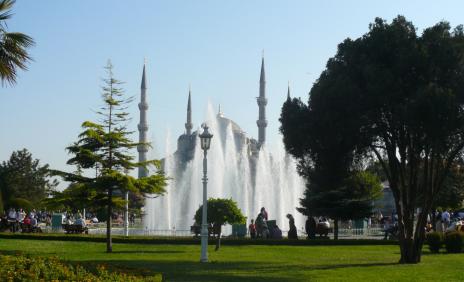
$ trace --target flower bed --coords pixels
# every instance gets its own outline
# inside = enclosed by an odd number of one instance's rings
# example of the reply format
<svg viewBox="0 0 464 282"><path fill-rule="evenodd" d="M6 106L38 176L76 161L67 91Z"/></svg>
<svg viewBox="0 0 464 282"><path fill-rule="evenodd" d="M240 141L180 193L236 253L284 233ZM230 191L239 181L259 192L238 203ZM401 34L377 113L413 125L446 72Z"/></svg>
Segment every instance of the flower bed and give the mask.
<svg viewBox="0 0 464 282"><path fill-rule="evenodd" d="M54 257L32 257L21 255L0 255L0 276L3 281L122 281L162 281L161 275L149 277L139 277L130 275L123 273L110 272L106 270L104 266L97 266L96 273L90 272L80 265L74 266L65 263Z"/></svg>

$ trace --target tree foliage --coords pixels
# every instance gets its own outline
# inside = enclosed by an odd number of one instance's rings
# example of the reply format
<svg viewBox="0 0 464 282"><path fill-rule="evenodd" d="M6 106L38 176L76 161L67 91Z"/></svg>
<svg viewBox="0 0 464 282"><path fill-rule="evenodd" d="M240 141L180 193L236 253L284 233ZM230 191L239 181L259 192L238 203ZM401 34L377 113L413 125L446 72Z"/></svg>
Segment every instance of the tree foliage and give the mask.
<svg viewBox="0 0 464 282"><path fill-rule="evenodd" d="M6 21L12 17L11 9L16 1L14 0L0 0L0 77L3 86L6 83L15 85L17 76L17 69L27 70L27 63L32 60L27 51L27 49L34 45L34 41L30 36L17 32L7 32L7 25Z"/></svg>
<svg viewBox="0 0 464 282"><path fill-rule="evenodd" d="M124 98L124 92L119 86L123 83L113 77L113 65L109 61L106 67L107 77L103 79L102 96L104 104L97 112L101 119L97 122L86 121L82 124L83 132L79 134L77 141L67 148L72 157L68 160L67 164L77 166L78 170L76 173L68 173L60 171L54 171L66 180L72 182L73 186L58 197L57 202L64 202L75 199L83 203L91 201L93 205L100 204L107 208L107 252L112 252L111 229L111 218L115 205L122 200L114 195L117 191L120 195L127 191L143 196L149 194L162 195L165 191L167 179L160 169L160 161L154 160L142 162L135 162L131 151L138 146L148 146L148 144L132 142L129 137L131 133L127 128L129 119L126 111L128 104L132 102L132 98ZM139 167L146 168L151 165L156 169L155 173L147 177L137 179L127 174L132 170ZM89 169L91 176L86 176L81 172Z"/></svg>
<svg viewBox="0 0 464 282"><path fill-rule="evenodd" d="M33 159L32 155L26 148L18 151L13 152L8 161L3 161L0 165L0 197L3 207L0 211L11 208L26 208L24 209L38 208L42 199L46 198L55 188L58 184L57 179L51 180L47 163L43 167L38 159Z"/></svg>
<svg viewBox="0 0 464 282"><path fill-rule="evenodd" d="M207 204L207 222L214 225L221 226L227 224L246 223L246 219L238 207L236 202L231 199L209 198ZM194 219L196 223L201 224L202 222L202 211L203 205L201 205L195 214Z"/></svg>
<svg viewBox="0 0 464 282"><path fill-rule="evenodd" d="M305 172L331 161L330 154L315 154L333 150L345 155L348 164L357 159L364 159L375 156L381 165L394 196L398 219L399 237L402 263L416 263L420 261L427 215L443 187L453 165L461 158L464 145L464 110L462 106L464 99L464 34L461 25L452 31L448 23L442 22L424 30L422 35L417 35L415 26L399 15L390 24L378 18L370 25L368 33L355 40L347 39L338 46L337 54L328 60L326 67L312 88L307 106L293 101L285 107L294 108L303 114L290 119L305 120L298 126L304 128L299 133L292 127L284 109L282 113L282 127L286 148L300 160L300 166ZM418 207L421 211L416 218L415 212ZM299 139L309 142L295 141Z"/></svg>

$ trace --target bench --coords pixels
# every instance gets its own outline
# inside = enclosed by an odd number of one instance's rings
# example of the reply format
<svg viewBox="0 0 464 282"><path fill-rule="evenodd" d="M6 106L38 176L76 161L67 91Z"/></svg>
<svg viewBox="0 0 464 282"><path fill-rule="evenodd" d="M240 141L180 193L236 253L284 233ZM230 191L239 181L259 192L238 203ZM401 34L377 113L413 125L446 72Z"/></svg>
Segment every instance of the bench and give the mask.
<svg viewBox="0 0 464 282"><path fill-rule="evenodd" d="M20 223L21 232L24 233L42 233L42 232L41 228L37 226L33 226L29 224Z"/></svg>
<svg viewBox="0 0 464 282"><path fill-rule="evenodd" d="M62 227L66 233L67 234L81 234L83 233L88 234L88 228L84 226L80 225L72 224L62 224Z"/></svg>
<svg viewBox="0 0 464 282"><path fill-rule="evenodd" d="M199 237L199 236L201 233L201 226L199 225L194 225L190 227L190 231L194 236L195 237ZM213 233L213 228L214 227L210 226L208 228L208 236L211 236Z"/></svg>

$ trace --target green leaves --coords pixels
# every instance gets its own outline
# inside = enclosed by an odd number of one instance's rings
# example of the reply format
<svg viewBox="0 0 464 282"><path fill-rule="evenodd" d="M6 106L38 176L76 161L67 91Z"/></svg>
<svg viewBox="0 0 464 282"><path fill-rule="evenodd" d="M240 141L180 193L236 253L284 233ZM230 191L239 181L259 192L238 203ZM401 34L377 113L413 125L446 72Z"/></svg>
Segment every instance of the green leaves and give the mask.
<svg viewBox="0 0 464 282"><path fill-rule="evenodd" d="M107 208L107 251L111 253L111 216L114 208L122 208L126 202L120 197L129 191L131 199L130 204L138 208L140 198L149 194L157 196L164 194L168 179L160 169L160 163L157 159L141 162L135 162L133 154L136 147L141 145L148 146L149 144L133 142L130 138L131 132L126 129L129 121L129 114L125 111L132 98L124 98L124 91L119 86L123 83L113 77L113 65L109 61L105 69L108 76L103 80L102 95L103 105L97 113L100 117L99 122L87 121L82 123L82 131L79 135L77 141L67 147L67 151L73 156L66 163L77 166L77 172L73 173L58 171L53 171L53 173L72 183L63 193L55 193L53 198L45 201L47 205L56 207L69 208L76 210L87 208L98 210ZM148 177L137 179L129 175L130 171L139 167L146 167L153 166L157 170Z"/></svg>
<svg viewBox="0 0 464 282"><path fill-rule="evenodd" d="M236 202L231 199L209 198L207 205L207 222L210 224L215 224L220 226L226 224L246 223L246 219L243 215L241 211L238 207ZM194 218L195 222L201 224L202 216L202 205L196 212Z"/></svg>
<svg viewBox="0 0 464 282"><path fill-rule="evenodd" d="M24 70L27 70L27 63L32 60L27 51L27 49L35 44L32 38L22 33L14 32L7 32L7 27L6 20L10 19L12 15L11 9L15 2L12 0L0 0L0 77L3 86L6 83L12 85L16 83L17 73L17 68Z"/></svg>
<svg viewBox="0 0 464 282"><path fill-rule="evenodd" d="M364 162L374 155L379 162L395 198L403 262L419 262L422 240L427 214L442 189L451 169L462 156L464 145L464 35L462 26L452 31L448 22L441 22L425 30L422 35L418 35L414 26L403 17L399 16L390 23L378 18L369 27L369 32L355 40L347 39L339 45L336 55L328 60L326 69L312 87L307 106L296 107L295 112L302 110L306 119L300 119L299 130L295 130L296 125L286 122L291 119L290 107L284 104L282 130L287 149L299 160L300 168L309 183L302 204L304 213L319 206L329 205L332 200L345 198L350 206L359 194L344 192L355 190L365 191L365 185L351 183L350 173L363 167ZM415 221L417 207L421 209L420 218ZM363 176L360 180L372 183L370 179ZM306 140L299 143L293 140ZM335 204L344 205L343 201Z"/></svg>
<svg viewBox="0 0 464 282"><path fill-rule="evenodd" d="M25 149L22 150L13 152L9 160L5 161L0 164L0 199L2 200L4 208L38 208L41 200L47 197L50 192L58 185L57 181L50 178L52 175L47 165L40 166L39 160L33 158L31 153Z"/></svg>

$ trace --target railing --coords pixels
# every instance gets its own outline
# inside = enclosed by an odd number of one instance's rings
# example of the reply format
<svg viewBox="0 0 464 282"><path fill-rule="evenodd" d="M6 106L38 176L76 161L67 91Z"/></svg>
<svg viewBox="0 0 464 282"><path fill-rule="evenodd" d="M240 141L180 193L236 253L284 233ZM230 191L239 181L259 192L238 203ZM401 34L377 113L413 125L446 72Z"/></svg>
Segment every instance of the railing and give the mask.
<svg viewBox="0 0 464 282"><path fill-rule="evenodd" d="M355 237L355 238L359 237L363 238L368 237L374 237L383 236L384 234L383 228L375 227L371 227L373 228L350 228L352 229L345 228L339 229L339 237Z"/></svg>
<svg viewBox="0 0 464 282"><path fill-rule="evenodd" d="M128 231L129 235L148 236L172 237L181 237L192 236L190 230L178 230L174 229L170 230L154 230L139 228L129 228ZM106 228L89 228L89 234L106 234ZM112 228L112 234L117 235L124 235L124 228Z"/></svg>
<svg viewBox="0 0 464 282"><path fill-rule="evenodd" d="M373 227L369 228L339 228L339 239L360 239L364 238L375 239L382 239L384 235L384 230L380 227ZM193 236L190 230L168 229L170 230L157 229L157 230L142 228L129 228L129 236L148 236L171 237L189 237ZM102 235L106 234L106 228L102 227L93 228L89 227L89 234L94 235ZM120 227L112 227L112 234L117 235L124 235L124 228ZM63 232L60 230L52 230L50 226L42 227L42 231L45 233L50 233ZM307 235L304 230L299 229L298 232L298 237L302 238L306 238ZM283 230L282 234L285 238L289 231ZM329 237L333 239L333 232L329 233ZM222 236L227 236L232 235L225 232Z"/></svg>

